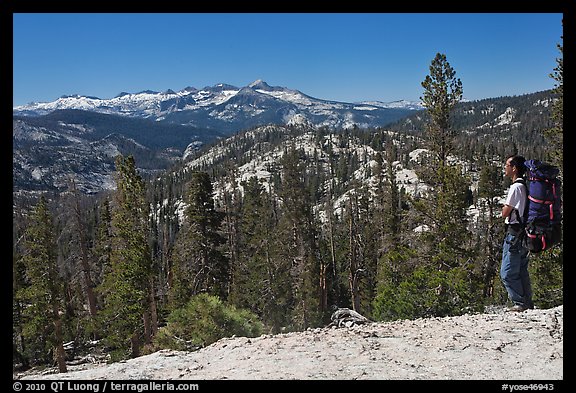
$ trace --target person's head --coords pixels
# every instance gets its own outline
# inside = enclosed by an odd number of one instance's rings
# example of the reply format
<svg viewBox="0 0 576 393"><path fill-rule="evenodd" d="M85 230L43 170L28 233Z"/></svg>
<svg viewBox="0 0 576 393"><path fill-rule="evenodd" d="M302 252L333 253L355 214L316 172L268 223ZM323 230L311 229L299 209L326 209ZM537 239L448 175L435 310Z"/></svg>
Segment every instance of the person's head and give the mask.
<svg viewBox="0 0 576 393"><path fill-rule="evenodd" d="M523 177L526 170L524 163L525 162L525 158L519 155L511 155L507 157L505 167L505 176L509 177L513 179Z"/></svg>

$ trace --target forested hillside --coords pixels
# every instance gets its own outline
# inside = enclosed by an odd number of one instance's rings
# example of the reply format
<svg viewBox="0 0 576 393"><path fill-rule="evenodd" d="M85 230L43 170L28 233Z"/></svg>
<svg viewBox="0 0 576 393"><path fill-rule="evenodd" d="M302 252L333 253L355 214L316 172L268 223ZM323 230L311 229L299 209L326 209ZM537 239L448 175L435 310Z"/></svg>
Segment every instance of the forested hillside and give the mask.
<svg viewBox="0 0 576 393"><path fill-rule="evenodd" d="M499 97L470 102L461 102L456 105L451 116L452 126L457 132L455 144L463 156L472 160L474 152L478 153L492 151L501 154L503 150L509 149L513 144L524 156L543 158L545 154L547 144L542 130L552 127L552 108L556 99L553 91L544 91L521 96ZM429 119L427 111L420 111L386 127L395 131L403 131L411 135L421 135Z"/></svg>
<svg viewBox="0 0 576 393"><path fill-rule="evenodd" d="M149 174L164 170L180 160L184 151L225 136L219 132L195 127L156 122L152 120L78 110L58 110L42 116L35 117L13 116L13 190L15 194L46 191L61 192L68 188L69 179L73 177L79 190L83 193L97 193L102 190L114 188L114 158L117 154L132 155L138 163L139 170Z"/></svg>
<svg viewBox="0 0 576 393"><path fill-rule="evenodd" d="M506 303L506 294L499 282L498 271L503 233L499 204L510 182L503 178L502 166L507 154L517 153L559 164L558 135L562 136L561 91L545 92L530 104L518 105L522 97L457 104L462 93L456 88L451 95L454 126L444 127L430 104L430 119L421 113L390 128L337 130L307 126L266 126L247 130L194 154L161 175L150 179L141 176L134 157L118 155L115 160L114 189L90 196L80 193L71 180L68 192L15 199L13 214L13 362L21 368L58 361L61 372L66 370L65 358L71 359L94 346L114 360L135 357L161 348L194 349L208 345L223 336L296 331L327 324L334 306L351 308L376 321L482 312L486 305ZM561 246L531 258L535 306L545 308L563 304L563 253ZM437 56L436 63L448 67L444 58Z"/></svg>

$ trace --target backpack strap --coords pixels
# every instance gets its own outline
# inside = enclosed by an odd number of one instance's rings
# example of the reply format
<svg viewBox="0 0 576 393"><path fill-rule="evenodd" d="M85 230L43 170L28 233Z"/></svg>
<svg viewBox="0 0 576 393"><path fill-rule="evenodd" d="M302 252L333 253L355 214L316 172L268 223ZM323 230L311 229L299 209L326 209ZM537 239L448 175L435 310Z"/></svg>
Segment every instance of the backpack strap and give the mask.
<svg viewBox="0 0 576 393"><path fill-rule="evenodd" d="M524 178L518 178L512 183L519 183L523 185L524 185L526 198L524 208L525 215L527 215L528 209L528 199L529 201L528 188L526 182ZM512 210L516 213L518 221L523 227L526 225L526 221L523 216L520 215L518 209L517 209Z"/></svg>

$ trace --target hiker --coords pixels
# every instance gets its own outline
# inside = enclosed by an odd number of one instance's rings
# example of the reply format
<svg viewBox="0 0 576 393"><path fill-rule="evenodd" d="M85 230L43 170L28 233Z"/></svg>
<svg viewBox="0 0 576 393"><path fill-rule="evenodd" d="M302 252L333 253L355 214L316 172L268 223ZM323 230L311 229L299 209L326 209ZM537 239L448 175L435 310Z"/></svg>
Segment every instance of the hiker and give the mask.
<svg viewBox="0 0 576 393"><path fill-rule="evenodd" d="M524 214L527 207L527 189L523 177L526 169L524 156L512 155L506 159L505 170L505 176L511 178L512 182L502 209L502 216L505 220L506 231L502 249L502 260L500 272L501 279L510 299L515 304L507 311L521 312L533 308L531 284L528 269L528 251L522 239L525 235L524 226Z"/></svg>

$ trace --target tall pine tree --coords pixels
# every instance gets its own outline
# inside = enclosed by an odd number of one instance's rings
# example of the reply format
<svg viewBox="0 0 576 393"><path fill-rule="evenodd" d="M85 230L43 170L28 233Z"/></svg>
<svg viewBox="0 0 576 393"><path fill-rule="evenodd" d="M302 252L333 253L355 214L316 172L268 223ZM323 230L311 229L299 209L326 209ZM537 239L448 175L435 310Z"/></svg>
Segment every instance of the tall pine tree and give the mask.
<svg viewBox="0 0 576 393"><path fill-rule="evenodd" d="M148 219L148 207L145 201L145 183L137 172L133 156L124 157L120 155L116 159L116 189L112 211L111 227L112 231L112 246L110 252L110 268L105 274L102 291L104 295L104 308L102 314L102 327L107 332L106 341L113 349L113 359L122 359L128 356L135 357L139 356L143 345L149 342L154 331L152 324L153 296L151 285L151 257L147 239Z"/></svg>
<svg viewBox="0 0 576 393"><path fill-rule="evenodd" d="M426 164L420 167L418 173L432 188L426 197L414 203L422 214L430 231L424 232L424 237L430 247L431 258L440 270L460 265L459 260L464 258L463 247L468 236L466 226L466 194L468 190L467 180L461 175L461 170L459 166L449 164L448 155L452 151L455 132L450 121L451 112L462 97L462 82L455 77L455 72L448 62L445 55L438 53L430 65L430 73L422 83L424 90L422 101L430 117L426 134L431 154Z"/></svg>
<svg viewBox="0 0 576 393"><path fill-rule="evenodd" d="M320 317L319 313L322 297L320 288L317 238L309 193L307 191L305 179L306 175L300 152L291 145L281 159L282 169L282 181L279 195L283 204L283 213L279 223L279 230L282 253L281 258L291 263L290 270L292 279L293 297L292 320L296 329L304 329L317 324Z"/></svg>
<svg viewBox="0 0 576 393"><path fill-rule="evenodd" d="M483 293L484 297L491 297L495 294L494 281L497 275L502 249L501 245L503 236L500 213L497 205L495 199L501 196L502 192L502 178L501 167L490 163L485 163L481 169L478 187L478 194L488 211L484 214L485 218L481 215L479 219L483 218L483 222L482 226L486 232L482 232L479 240L480 246L480 254L483 255L483 262L482 267L483 273Z"/></svg>
<svg viewBox="0 0 576 393"><path fill-rule="evenodd" d="M277 332L289 323L289 316L286 312L289 306L290 280L289 269L286 265L285 260L277 257L276 221L273 203L273 199L256 177L252 177L242 184L244 192L239 219L239 227L238 262L232 270L232 286L229 300L234 303L237 307L249 309L257 314L263 322L269 326L273 332Z"/></svg>
<svg viewBox="0 0 576 393"><path fill-rule="evenodd" d="M63 345L63 332L62 319L64 291L63 280L59 272L57 262L58 258L52 217L49 211L46 199L42 196L36 206L24 236L24 252L21 261L25 269L26 285L18 291L17 296L25 306L22 310L21 319L23 327L22 332L27 350L31 352L30 357L48 362L44 353L51 353L58 366L59 372L66 372L65 352Z"/></svg>
<svg viewBox="0 0 576 393"><path fill-rule="evenodd" d="M228 298L230 279L230 271L229 260L222 252L221 247L227 241L220 232L224 214L215 209L213 194L213 187L209 175L205 172L193 172L186 198L185 222L178 235L173 254L173 287L172 292L173 308L181 307L189 301L191 296L201 293L206 293L217 296L224 300Z"/></svg>
<svg viewBox="0 0 576 393"><path fill-rule="evenodd" d="M414 317L433 315L440 316L461 313L472 304L478 307L479 279L474 277L473 254L469 243L471 236L467 227L467 218L466 211L468 206L469 180L464 177L460 166L453 164L450 155L454 147L453 143L455 132L451 122L451 112L462 96L462 84L443 54L438 53L430 65L430 73L421 84L425 90L422 101L428 112L430 119L426 131L429 153L417 171L418 177L431 187L420 196L411 200L413 206L419 217L418 224L420 230L413 240L413 248L418 251L418 256L415 260L405 253L389 260L401 260L412 259L410 270L404 274L396 292L391 293L395 300L386 299L382 296L389 287L384 285L377 296L382 299L377 306L377 313L387 318ZM385 271L389 274L393 273L391 264Z"/></svg>
<svg viewBox="0 0 576 393"><path fill-rule="evenodd" d="M446 55L437 53L429 68L430 72L422 83L424 90L424 94L421 98L423 104L431 118L426 130L426 135L430 148L436 155L437 160L439 164L445 165L448 154L453 150L453 140L455 132L451 125L451 114L455 106L462 99L462 83L459 79L455 77L456 73L447 60Z"/></svg>
<svg viewBox="0 0 576 393"><path fill-rule="evenodd" d="M552 120L554 127L545 131L544 133L550 146L549 151L550 160L552 164L557 165L561 170L561 174L563 171L563 44L558 44L557 46L562 57L556 58L557 64L550 76L552 78L557 82L555 86L554 93L556 99L554 102L552 110Z"/></svg>

